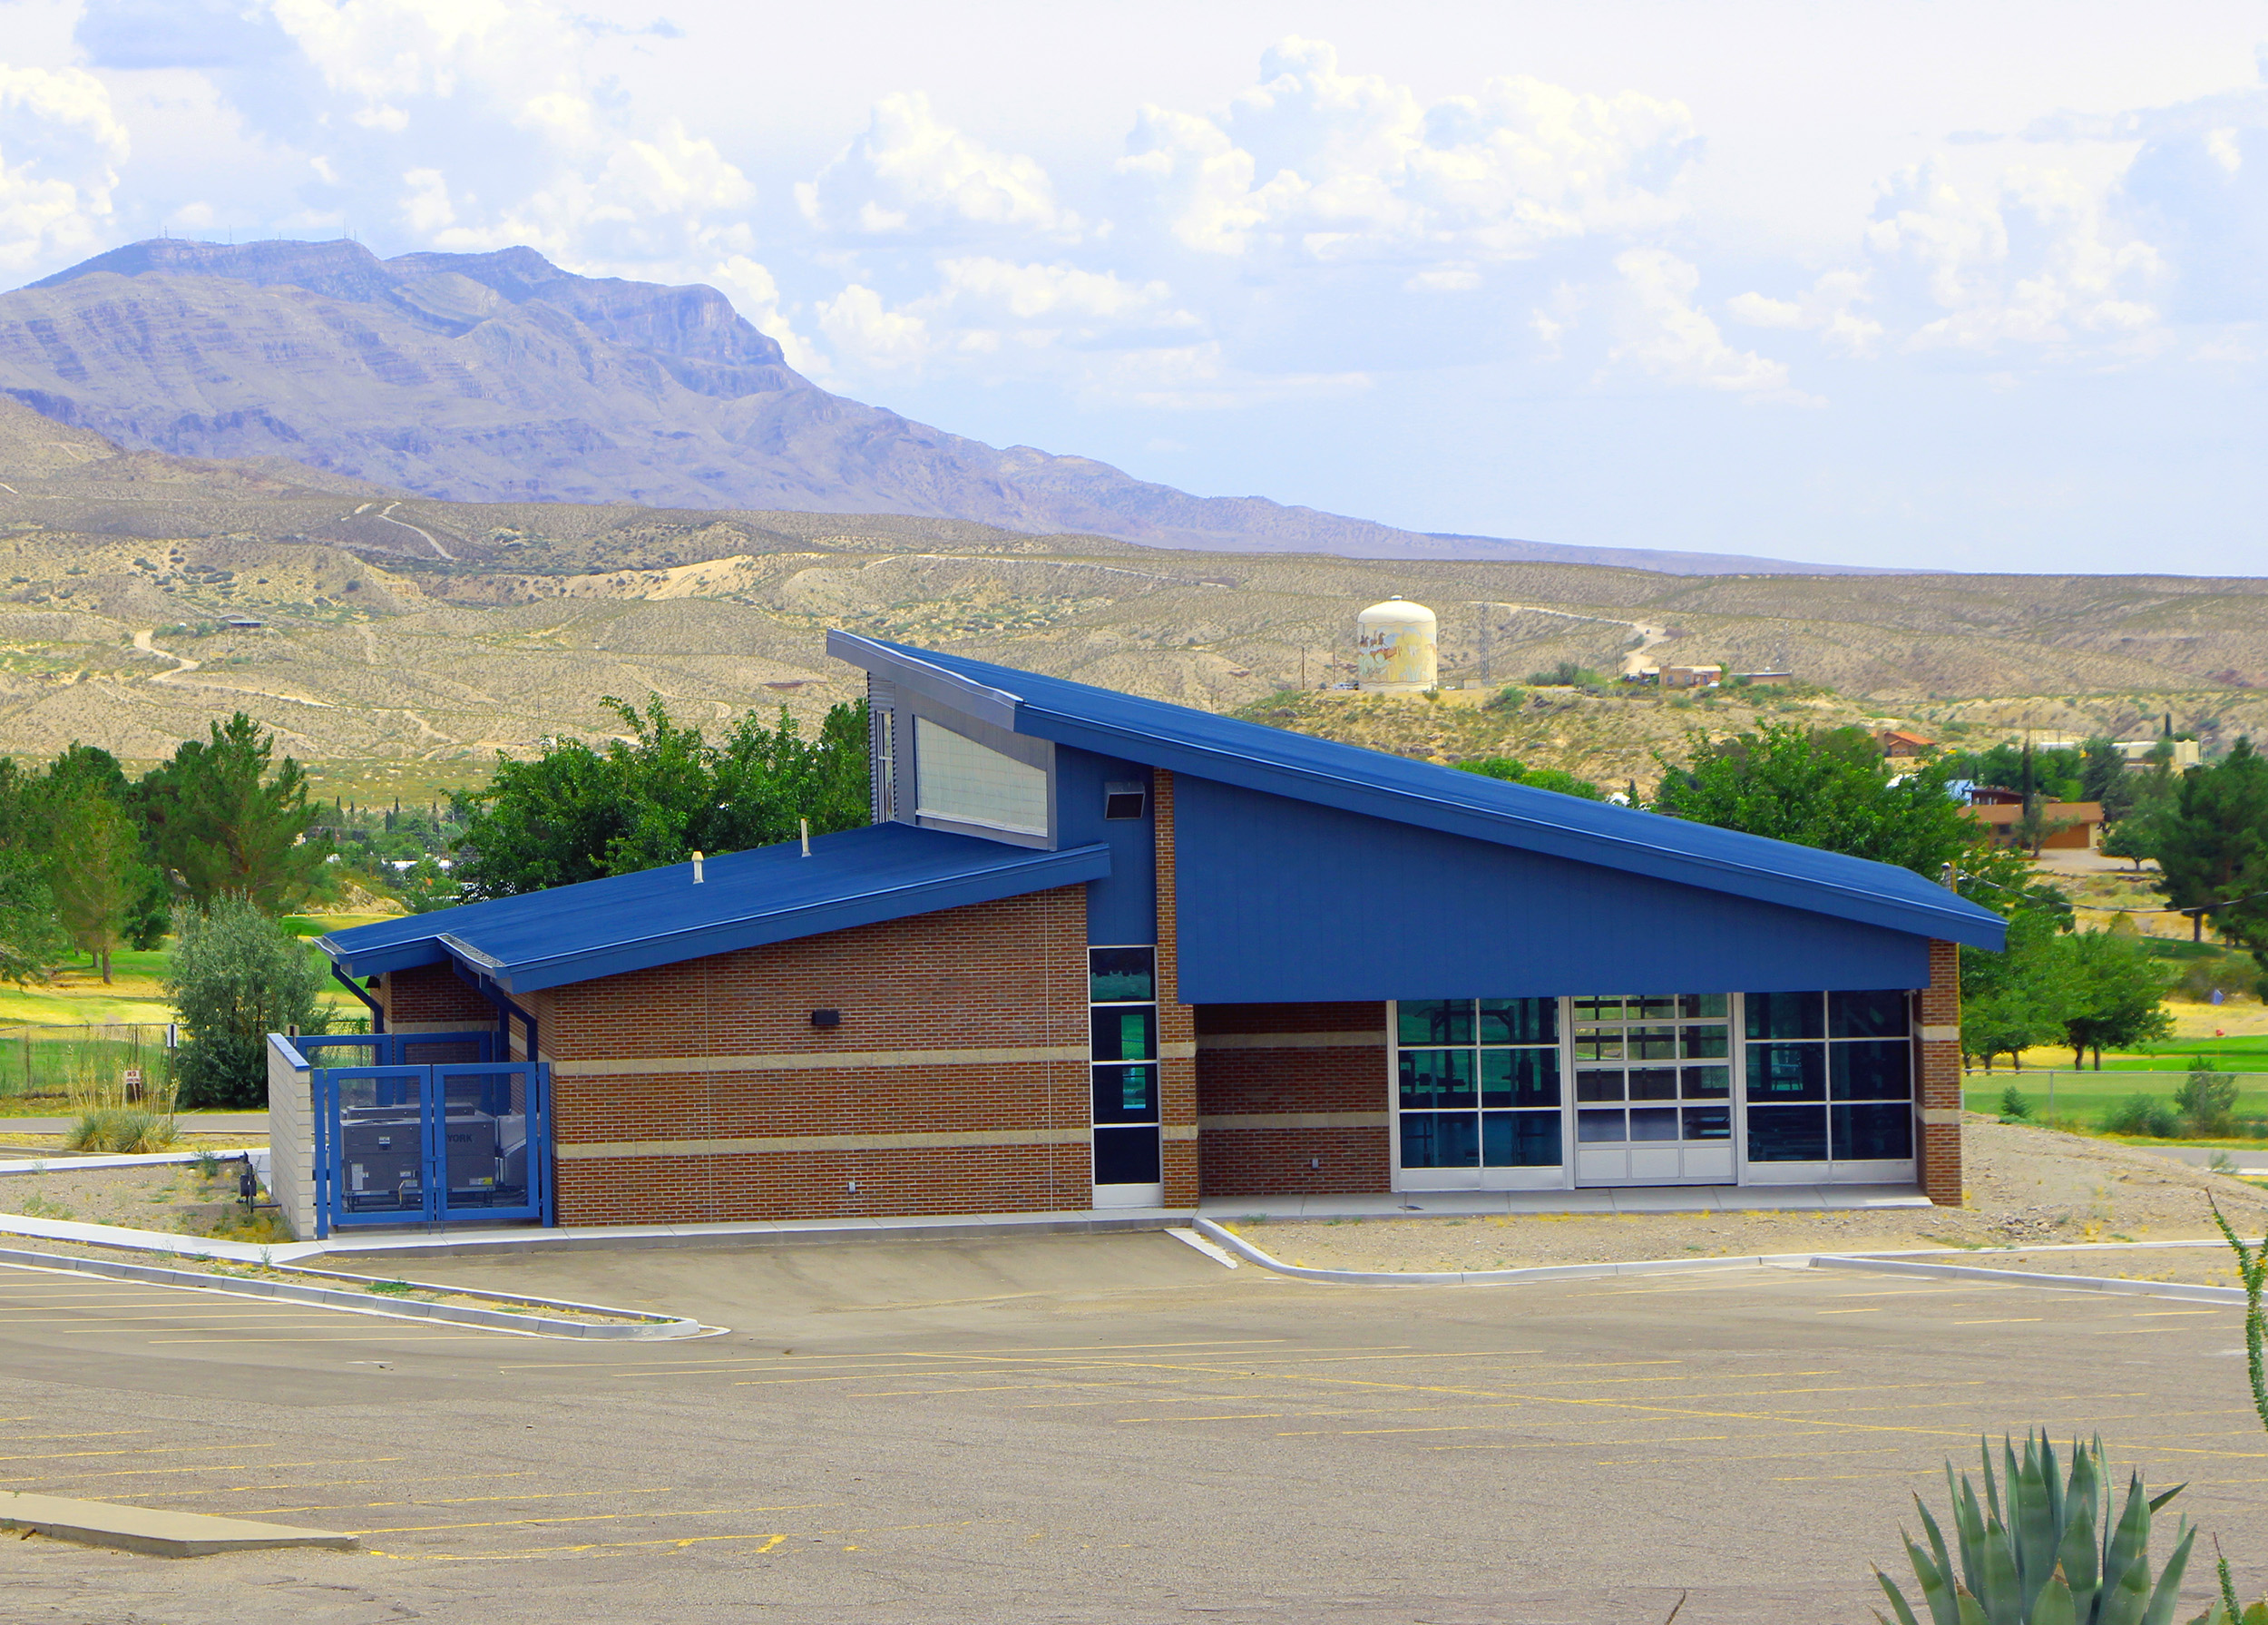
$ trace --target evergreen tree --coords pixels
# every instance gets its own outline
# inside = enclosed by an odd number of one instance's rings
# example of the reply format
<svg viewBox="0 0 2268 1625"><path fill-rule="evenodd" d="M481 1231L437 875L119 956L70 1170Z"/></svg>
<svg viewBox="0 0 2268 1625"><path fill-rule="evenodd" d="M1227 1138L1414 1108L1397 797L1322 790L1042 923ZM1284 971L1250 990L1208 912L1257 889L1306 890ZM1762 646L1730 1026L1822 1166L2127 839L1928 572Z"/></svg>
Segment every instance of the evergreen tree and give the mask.
<svg viewBox="0 0 2268 1625"><path fill-rule="evenodd" d="M331 846L325 838L308 836L320 811L308 798L305 776L295 760L288 756L269 773L274 739L240 710L225 722L210 725L210 739L184 741L172 759L143 778L133 797L159 860L191 900L201 906L222 896L244 896L272 915L300 905L319 879Z"/></svg>
<svg viewBox="0 0 2268 1625"><path fill-rule="evenodd" d="M2248 739L2240 739L2222 761L2191 770L2181 778L2169 806L2156 817L2156 855L2164 878L2160 886L2175 909L2202 911L2194 916L2200 925L2208 915L2217 929L2251 947L2268 967L2268 760L2256 752Z"/></svg>

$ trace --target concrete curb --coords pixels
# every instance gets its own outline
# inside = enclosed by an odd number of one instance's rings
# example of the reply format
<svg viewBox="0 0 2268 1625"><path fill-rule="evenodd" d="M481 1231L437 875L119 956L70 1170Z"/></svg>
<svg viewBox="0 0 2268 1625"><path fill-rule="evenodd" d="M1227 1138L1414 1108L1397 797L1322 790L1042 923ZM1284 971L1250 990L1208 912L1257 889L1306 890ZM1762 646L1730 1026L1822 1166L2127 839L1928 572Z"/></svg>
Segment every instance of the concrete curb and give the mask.
<svg viewBox="0 0 2268 1625"><path fill-rule="evenodd" d="M450 1257L503 1253L660 1248L752 1248L805 1245L884 1244L934 1240L1007 1240L1022 1236L1154 1232L1192 1219L1188 1210L1129 1209L1117 1213L1100 1211L1024 1215L911 1217L883 1219L754 1221L694 1225L531 1229L483 1233L465 1229L431 1236L405 1231L293 1244L288 1255L294 1259L323 1255L338 1261L367 1256Z"/></svg>
<svg viewBox="0 0 2268 1625"><path fill-rule="evenodd" d="M1622 1275L1671 1273L1761 1268L1804 1268L1815 1258L1809 1253L1551 1266L1485 1271L1407 1272L1319 1269L1285 1264L1222 1226L1200 1217L1193 1226L1203 1236L1251 1262L1278 1274L1328 1284L1397 1286L1493 1285L1549 1280L1593 1278Z"/></svg>
<svg viewBox="0 0 2268 1625"><path fill-rule="evenodd" d="M1246 1260L1278 1274L1325 1284L1382 1286L1502 1285L1634 1275L1676 1274L1733 1268L1842 1268L1937 1278L1976 1279L1991 1284L2010 1284L2167 1297L2204 1303L2242 1305L2247 1300L2242 1289L2019 1271L1926 1262L1896 1254L1843 1254L1803 1253L1550 1266L1485 1271L1405 1272L1319 1269L1285 1264L1217 1223L1200 1218L1193 1222L1196 1230ZM2011 1252L2156 1249L2189 1247L2224 1247L2224 1242L2201 1241L2104 1243L2008 1248ZM1943 1249L1931 1248L1926 1256L1941 1258Z"/></svg>
<svg viewBox="0 0 2268 1625"><path fill-rule="evenodd" d="M0 1263L308 1304L331 1309L399 1319L439 1321L533 1335L609 1340L661 1340L698 1336L707 1329L692 1319L415 1282L405 1285L461 1296L493 1297L533 1307L580 1310L624 1317L634 1325L597 1325L523 1313L386 1298L362 1292L61 1255L0 1249Z"/></svg>
<svg viewBox="0 0 2268 1625"><path fill-rule="evenodd" d="M232 1552L304 1548L353 1551L360 1545L357 1536L279 1524L13 1492L0 1497L0 1529L30 1531L56 1539L169 1558L185 1558Z"/></svg>
<svg viewBox="0 0 2268 1625"><path fill-rule="evenodd" d="M2154 1297L2204 1303L2243 1306L2248 1301L2242 1288L1986 1268L1973 1266L1944 1265L1853 1255L1815 1257L1812 1268L1857 1270L1926 1278L1974 1279L1999 1285L2022 1285Z"/></svg>
<svg viewBox="0 0 2268 1625"><path fill-rule="evenodd" d="M25 1174L31 1175L95 1170L195 1163L209 1155L221 1161L232 1161L250 1154L257 1173L265 1180L269 1163L269 1149L263 1146L200 1152L196 1151L81 1156L64 1152L46 1157L0 1161L0 1175Z"/></svg>

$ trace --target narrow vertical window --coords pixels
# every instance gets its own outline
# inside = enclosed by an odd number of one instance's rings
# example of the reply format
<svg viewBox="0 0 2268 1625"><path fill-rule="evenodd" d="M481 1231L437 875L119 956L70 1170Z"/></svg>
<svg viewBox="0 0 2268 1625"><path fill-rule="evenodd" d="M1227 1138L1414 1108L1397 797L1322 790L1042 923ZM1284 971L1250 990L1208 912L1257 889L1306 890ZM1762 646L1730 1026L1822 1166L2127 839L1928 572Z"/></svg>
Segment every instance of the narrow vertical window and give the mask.
<svg viewBox="0 0 2268 1625"><path fill-rule="evenodd" d="M1143 1205L1161 1181L1159 1065L1154 946L1090 948L1090 1073L1093 1112L1093 1173L1098 1205Z"/></svg>

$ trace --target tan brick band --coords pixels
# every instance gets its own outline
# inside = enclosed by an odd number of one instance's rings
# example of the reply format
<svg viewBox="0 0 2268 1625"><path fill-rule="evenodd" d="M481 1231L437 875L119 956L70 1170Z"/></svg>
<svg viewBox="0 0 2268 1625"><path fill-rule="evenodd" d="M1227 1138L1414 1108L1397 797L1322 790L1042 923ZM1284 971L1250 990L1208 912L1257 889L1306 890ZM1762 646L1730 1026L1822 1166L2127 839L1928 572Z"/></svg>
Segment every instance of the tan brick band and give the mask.
<svg viewBox="0 0 2268 1625"><path fill-rule="evenodd" d="M1085 1144L1091 1131L1081 1128L1022 1131L949 1131L895 1133L744 1137L697 1140L564 1143L555 1146L555 1156L562 1161L641 1156L663 1157L730 1155L755 1152L793 1152L938 1149L962 1147L996 1148L1014 1146Z"/></svg>
<svg viewBox="0 0 2268 1625"><path fill-rule="evenodd" d="M696 1057L678 1056L553 1062L554 1075L576 1077L643 1076L929 1066L986 1065L1087 1061L1089 1051L1084 1045L921 1051L812 1052Z"/></svg>
<svg viewBox="0 0 2268 1625"><path fill-rule="evenodd" d="M1197 1048L1204 1051L1350 1048L1382 1048L1387 1041L1384 1031L1372 1032L1280 1033L1198 1034Z"/></svg>

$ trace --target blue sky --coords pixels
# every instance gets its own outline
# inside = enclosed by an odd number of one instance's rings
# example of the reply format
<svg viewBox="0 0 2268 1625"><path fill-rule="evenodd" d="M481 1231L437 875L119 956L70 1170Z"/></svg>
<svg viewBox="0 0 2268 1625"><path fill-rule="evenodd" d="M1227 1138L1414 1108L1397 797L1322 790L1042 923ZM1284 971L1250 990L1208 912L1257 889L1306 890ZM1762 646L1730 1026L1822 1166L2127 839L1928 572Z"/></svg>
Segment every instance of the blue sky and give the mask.
<svg viewBox="0 0 2268 1625"><path fill-rule="evenodd" d="M381 253L532 244L577 271L717 285L823 385L981 439L1087 455L1205 494L1257 494L1426 530L1971 570L2261 573L2268 563L2262 384L2268 359L2268 6L2251 5L1370 4L767 4L403 0L0 0L0 286L14 286L138 236L356 236Z"/></svg>

